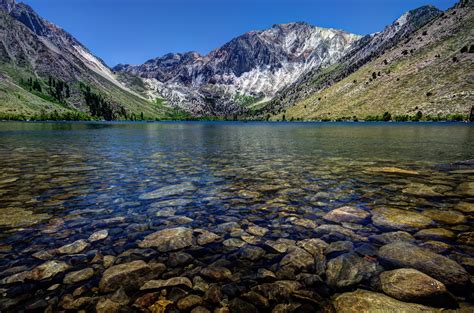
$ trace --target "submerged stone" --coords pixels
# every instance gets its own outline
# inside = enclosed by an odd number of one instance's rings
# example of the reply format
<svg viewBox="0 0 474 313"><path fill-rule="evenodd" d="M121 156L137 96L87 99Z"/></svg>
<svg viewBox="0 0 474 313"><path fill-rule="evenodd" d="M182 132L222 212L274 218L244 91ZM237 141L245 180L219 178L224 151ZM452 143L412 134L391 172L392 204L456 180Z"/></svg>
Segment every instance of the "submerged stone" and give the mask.
<svg viewBox="0 0 474 313"><path fill-rule="evenodd" d="M103 298L98 301L98 302L95 309L96 309L96 313L111 313L120 312L121 308L121 306L120 304L115 302L110 299L105 299Z"/></svg>
<svg viewBox="0 0 474 313"><path fill-rule="evenodd" d="M32 257L42 260L51 260L54 256L54 250L42 250L37 252L31 255L34 256Z"/></svg>
<svg viewBox="0 0 474 313"><path fill-rule="evenodd" d="M336 223L361 223L365 221L370 217L370 213L367 212L361 209L349 206L345 206L333 210L323 216L323 219Z"/></svg>
<svg viewBox="0 0 474 313"><path fill-rule="evenodd" d="M190 223L194 220L190 218L185 216L171 216L163 222L165 223L163 224L169 225L173 225L177 224L178 225L182 225Z"/></svg>
<svg viewBox="0 0 474 313"><path fill-rule="evenodd" d="M338 256L344 253L352 251L354 247L352 242L350 241L335 241L337 242L332 242L327 248L325 252L328 258L333 258Z"/></svg>
<svg viewBox="0 0 474 313"><path fill-rule="evenodd" d="M376 243L381 244L386 244L398 241L414 242L416 240L415 239L412 235L407 232L403 231L397 231L393 232L385 232L381 234L373 235L369 236L369 240Z"/></svg>
<svg viewBox="0 0 474 313"><path fill-rule="evenodd" d="M427 249L421 248L409 243L403 242L395 242L381 247L379 250L379 258L382 263L395 268L414 268L438 280L449 287L451 286L461 288L466 287L470 281L469 275L463 267L456 262L444 256L435 253Z"/></svg>
<svg viewBox="0 0 474 313"><path fill-rule="evenodd" d="M163 229L165 230L158 231L147 236L138 244L140 248L148 248L152 247L156 248L159 252L167 252L175 250L184 248L192 245L193 241L192 229L187 228L183 227L176 227L178 228Z"/></svg>
<svg viewBox="0 0 474 313"><path fill-rule="evenodd" d="M329 245L324 241L318 238L313 238L309 239L305 239L297 242L297 246L303 248L314 256L321 255L319 254L324 254Z"/></svg>
<svg viewBox="0 0 474 313"><path fill-rule="evenodd" d="M377 208L372 211L373 215L372 220L375 226L383 228L404 230L411 231L420 229L425 228L433 224L433 220L428 217L416 212L406 210L391 208Z"/></svg>
<svg viewBox="0 0 474 313"><path fill-rule="evenodd" d="M139 197L139 199L144 200L156 199L161 198L178 195L182 195L183 193L190 192L196 190L196 187L190 182L185 182L180 184L162 187L153 191L142 194Z"/></svg>
<svg viewBox="0 0 474 313"><path fill-rule="evenodd" d="M457 242L468 245L474 246L474 232L463 232L465 233L461 233L458 235Z"/></svg>
<svg viewBox="0 0 474 313"><path fill-rule="evenodd" d="M33 280L40 280L47 279L53 277L58 274L67 270L71 267L70 266L64 262L60 261L53 260L44 263L40 265L33 269L30 273L29 278Z"/></svg>
<svg viewBox="0 0 474 313"><path fill-rule="evenodd" d="M416 176L420 174L416 171L398 168L396 167L371 167L366 169L366 171L370 173L381 173L388 174L407 175L412 175Z"/></svg>
<svg viewBox="0 0 474 313"><path fill-rule="evenodd" d="M432 220L445 224L453 225L457 224L461 224L466 222L466 217L461 213L457 211L443 210L435 209L431 209L433 210L427 210L423 211L423 215L430 217Z"/></svg>
<svg viewBox="0 0 474 313"><path fill-rule="evenodd" d="M212 232L207 231L203 231L197 238L197 244L201 245L205 245L216 241L220 239L222 237Z"/></svg>
<svg viewBox="0 0 474 313"><path fill-rule="evenodd" d="M241 190L238 192L238 196L239 196L246 199L253 199L258 198L262 196L261 193L253 191L247 190Z"/></svg>
<svg viewBox="0 0 474 313"><path fill-rule="evenodd" d="M186 277L173 277L166 280L151 280L145 283L140 289L141 290L159 289L163 288L181 286L185 286L191 289L192 289L193 286L191 281Z"/></svg>
<svg viewBox="0 0 474 313"><path fill-rule="evenodd" d="M243 247L241 252L240 253L240 257L243 259L252 260L250 261L255 261L261 258L266 254L265 250L261 248L256 246L247 245Z"/></svg>
<svg viewBox="0 0 474 313"><path fill-rule="evenodd" d="M178 309L186 311L191 309L196 306L200 305L203 301L201 297L196 295L189 295L185 297L180 299L177 303L177 305Z"/></svg>
<svg viewBox="0 0 474 313"><path fill-rule="evenodd" d="M420 247L422 247L430 250L436 253L441 254L448 252L450 249L451 251L451 246L448 244L444 242L432 240L428 240L420 244Z"/></svg>
<svg viewBox="0 0 474 313"><path fill-rule="evenodd" d="M217 229L218 231L224 233L230 233L234 231L241 230L241 228L239 224L235 222L228 222L217 225Z"/></svg>
<svg viewBox="0 0 474 313"><path fill-rule="evenodd" d="M457 192L463 195L471 197L474 197L474 182L463 182L465 183L461 183L457 188Z"/></svg>
<svg viewBox="0 0 474 313"><path fill-rule="evenodd" d="M455 233L449 230L442 228L432 228L430 229L425 229L421 230L414 234L415 237L420 239L424 239L445 240L450 240L455 238Z"/></svg>
<svg viewBox="0 0 474 313"><path fill-rule="evenodd" d="M405 194L406 194L423 197L438 197L442 196L442 194L438 192L432 187L423 184L417 183L410 183L401 191Z"/></svg>
<svg viewBox="0 0 474 313"><path fill-rule="evenodd" d="M239 298L234 298L229 302L229 306L230 312L241 313L258 313L258 310L254 305Z"/></svg>
<svg viewBox="0 0 474 313"><path fill-rule="evenodd" d="M90 241L88 242L93 242L103 240L107 238L108 236L108 231L106 230L102 230L95 232L89 236L88 240Z"/></svg>
<svg viewBox="0 0 474 313"><path fill-rule="evenodd" d="M170 253L167 264L171 267L175 267L188 264L191 262L192 262L193 258L190 254L183 252L177 252L175 253Z"/></svg>
<svg viewBox="0 0 474 313"><path fill-rule="evenodd" d="M24 227L33 225L37 224L50 218L49 214L42 213L36 214L31 211L19 208L0 208L0 226L11 227Z"/></svg>
<svg viewBox="0 0 474 313"><path fill-rule="evenodd" d="M163 313L167 312L169 305L170 307L173 303L174 302L167 299L161 299L157 301L151 306L150 306L148 311L152 312L153 313Z"/></svg>
<svg viewBox="0 0 474 313"><path fill-rule="evenodd" d="M448 291L443 283L415 269L407 268L403 268L381 273L380 276L381 285L384 292L390 296L399 300L407 302L412 302L434 306L449 307L456 306L456 302L453 296Z"/></svg>
<svg viewBox="0 0 474 313"><path fill-rule="evenodd" d="M343 288L355 285L363 281L371 278L377 271L377 264L366 260L357 256L355 253L348 253L339 256L333 259L328 262L326 271L327 281L329 285L335 288Z"/></svg>
<svg viewBox="0 0 474 313"><path fill-rule="evenodd" d="M193 202L191 199L179 198L177 199L165 200L157 202L150 204L150 207L156 209L156 208L175 207L180 207L188 205L192 203Z"/></svg>
<svg viewBox="0 0 474 313"><path fill-rule="evenodd" d="M383 294L365 290L358 289L357 291L344 293L334 298L333 303L337 313L375 312L395 312L418 313L426 313L439 311L434 308L418 304L403 302L395 299Z"/></svg>
<svg viewBox="0 0 474 313"><path fill-rule="evenodd" d="M280 264L281 267L290 267L299 270L305 270L309 271L314 267L315 259L310 253L303 249L295 246L289 248L286 255L281 259Z"/></svg>
<svg viewBox="0 0 474 313"><path fill-rule="evenodd" d="M271 240L269 240L265 241L265 245L270 248L279 253L285 253L289 248L294 246L296 242L293 240L282 238L280 238L275 241Z"/></svg>
<svg viewBox="0 0 474 313"><path fill-rule="evenodd" d="M99 287L102 292L108 292L113 291L121 287L130 288L137 288L147 279L147 275L152 271L151 267L141 260L136 260L138 261L134 261L113 266L109 268L104 272L99 284Z"/></svg>
<svg viewBox="0 0 474 313"><path fill-rule="evenodd" d="M232 272L228 269L224 267L212 266L211 266L201 270L201 275L216 281L221 281L230 279L232 276Z"/></svg>
<svg viewBox="0 0 474 313"><path fill-rule="evenodd" d="M223 240L223 245L227 247L231 247L238 248L243 247L246 243L243 241L239 239L233 238L231 238L224 241Z"/></svg>
<svg viewBox="0 0 474 313"><path fill-rule="evenodd" d="M312 220L308 219L303 219L295 218L297 219L293 219L291 222L293 225L298 226L304 227L309 229L313 229L317 227L318 225L317 223Z"/></svg>
<svg viewBox="0 0 474 313"><path fill-rule="evenodd" d="M258 237L265 236L265 235L269 230L266 228L255 225L252 225L247 228L247 232L255 236L260 236Z"/></svg>
<svg viewBox="0 0 474 313"><path fill-rule="evenodd" d="M155 216L160 217L170 217L175 215L176 214L176 210L171 208L164 208L157 211L156 210Z"/></svg>
<svg viewBox="0 0 474 313"><path fill-rule="evenodd" d="M320 225L322 226L318 226L315 230L316 233L322 235L327 235L337 237L341 237L354 240L355 241L367 241L368 239L355 233L355 232L351 230L338 225Z"/></svg>
<svg viewBox="0 0 474 313"><path fill-rule="evenodd" d="M76 254L81 252L86 249L89 245L86 240L81 239L69 244L63 246L55 250L59 253L62 254Z"/></svg>
<svg viewBox="0 0 474 313"><path fill-rule="evenodd" d="M94 274L94 270L91 268L86 268L81 270L73 272L68 273L64 278L63 283L66 284L73 284L86 280L90 279Z"/></svg>
<svg viewBox="0 0 474 313"><path fill-rule="evenodd" d="M466 202L459 202L455 207L456 210L466 213L470 214L474 213L474 203Z"/></svg>

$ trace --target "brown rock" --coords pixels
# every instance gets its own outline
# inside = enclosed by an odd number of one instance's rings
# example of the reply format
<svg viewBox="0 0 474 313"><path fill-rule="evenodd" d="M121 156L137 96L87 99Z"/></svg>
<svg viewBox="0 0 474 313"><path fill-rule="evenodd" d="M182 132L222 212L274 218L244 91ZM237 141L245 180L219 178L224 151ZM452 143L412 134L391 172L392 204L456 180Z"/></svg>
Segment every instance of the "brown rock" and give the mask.
<svg viewBox="0 0 474 313"><path fill-rule="evenodd" d="M57 249L56 251L61 254L76 254L81 252L89 246L89 245L86 240L81 239L69 244L63 246Z"/></svg>
<svg viewBox="0 0 474 313"><path fill-rule="evenodd" d="M186 277L175 277L165 280L151 280L145 283L139 290L158 289L169 287L181 286L185 286L191 289L192 289L193 286L191 281Z"/></svg>
<svg viewBox="0 0 474 313"><path fill-rule="evenodd" d="M230 279L232 276L232 272L228 269L224 267L217 267L211 266L201 270L201 274L204 276L216 281L221 281Z"/></svg>
<svg viewBox="0 0 474 313"><path fill-rule="evenodd" d="M397 268L414 268L438 280L448 286L464 288L469 284L470 280L469 275L464 268L454 261L444 256L435 253L427 249L421 248L409 243L403 242L396 242L383 246L379 250L379 260L384 264Z"/></svg>
<svg viewBox="0 0 474 313"><path fill-rule="evenodd" d="M375 226L382 228L392 229L407 230L417 230L428 227L433 223L432 219L428 217L413 211L391 208L378 208L373 210L372 215L373 213L372 220Z"/></svg>
<svg viewBox="0 0 474 313"><path fill-rule="evenodd" d="M189 310L194 307L201 304L203 301L201 297L196 295L190 295L180 299L177 303L177 305L178 309L183 310Z"/></svg>
<svg viewBox="0 0 474 313"><path fill-rule="evenodd" d="M357 291L344 293L334 298L333 303L337 313L347 313L370 312L388 312L411 313L422 313L435 312L439 311L434 308L418 304L408 303L397 300L380 293L358 289Z"/></svg>
<svg viewBox="0 0 474 313"><path fill-rule="evenodd" d="M72 284L86 280L90 279L94 274L94 270L91 268L86 268L81 270L68 273L64 278L63 283L66 284Z"/></svg>
<svg viewBox="0 0 474 313"><path fill-rule="evenodd" d="M34 280L40 280L47 279L53 277L58 274L67 270L71 267L64 262L60 261L53 260L44 263L38 266L31 271L28 278Z"/></svg>
<svg viewBox="0 0 474 313"><path fill-rule="evenodd" d="M414 302L434 306L449 307L456 306L456 301L448 292L444 284L433 278L417 270L408 268L403 268L381 273L380 278L382 288L385 293L394 298L406 302Z"/></svg>
<svg viewBox="0 0 474 313"><path fill-rule="evenodd" d="M370 217L370 213L367 212L361 209L349 206L345 206L333 210L322 217L326 220L337 223L362 223Z"/></svg>
<svg viewBox="0 0 474 313"><path fill-rule="evenodd" d="M192 245L193 241L192 229L187 228L183 227L176 227L178 228L163 229L165 230L158 231L147 236L138 244L140 248L144 248L155 247L158 251L163 252L167 252L184 248Z"/></svg>
<svg viewBox="0 0 474 313"><path fill-rule="evenodd" d="M105 271L99 283L99 287L102 292L108 292L116 290L120 287L131 288L138 288L143 282L147 280L147 275L151 272L151 268L142 260L138 260L127 263L116 265L109 268Z"/></svg>

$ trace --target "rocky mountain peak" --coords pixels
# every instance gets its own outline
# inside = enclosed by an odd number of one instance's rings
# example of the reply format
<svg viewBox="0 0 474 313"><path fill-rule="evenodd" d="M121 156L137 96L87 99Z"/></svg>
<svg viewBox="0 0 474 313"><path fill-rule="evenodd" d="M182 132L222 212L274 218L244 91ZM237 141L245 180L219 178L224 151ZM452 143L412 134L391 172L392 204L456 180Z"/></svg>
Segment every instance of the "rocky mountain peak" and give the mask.
<svg viewBox="0 0 474 313"><path fill-rule="evenodd" d="M456 5L457 8L462 8L470 6L472 6L470 7L474 6L474 1L472 0L460 0Z"/></svg>
<svg viewBox="0 0 474 313"><path fill-rule="evenodd" d="M16 1L14 0L0 0L0 9L9 13L12 11L16 4Z"/></svg>
<svg viewBox="0 0 474 313"><path fill-rule="evenodd" d="M271 29L272 29L287 30L285 31L299 29L311 28L316 27L306 22L300 21L297 22L293 22L280 24L276 24L272 25Z"/></svg>
<svg viewBox="0 0 474 313"><path fill-rule="evenodd" d="M251 31L235 38L204 56L194 52L172 53L150 60L139 66L121 65L115 67L114 71L130 73L145 78L149 86L157 91L155 95L162 94L168 95L168 100L189 110L200 112L211 103L224 108L226 113L241 110L238 103L240 95L257 98L270 98L280 89L293 82L302 74L313 68L326 66L332 64L345 54L360 37L340 30L316 27L305 22L295 22L275 25L268 29ZM222 111L214 106L211 110ZM193 108L186 107L192 102Z"/></svg>
<svg viewBox="0 0 474 313"><path fill-rule="evenodd" d="M419 27L422 25L426 24L426 22L431 20L442 13L442 11L432 5L427 5L411 10L407 12L408 16L407 18L407 22L412 24L417 27Z"/></svg>

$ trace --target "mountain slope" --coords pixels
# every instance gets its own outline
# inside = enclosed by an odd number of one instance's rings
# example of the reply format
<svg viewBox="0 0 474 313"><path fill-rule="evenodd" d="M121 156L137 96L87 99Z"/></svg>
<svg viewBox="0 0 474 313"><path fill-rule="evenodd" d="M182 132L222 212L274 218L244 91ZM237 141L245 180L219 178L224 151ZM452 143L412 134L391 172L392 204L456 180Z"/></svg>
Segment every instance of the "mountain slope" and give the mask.
<svg viewBox="0 0 474 313"><path fill-rule="evenodd" d="M394 47L365 65L349 76L327 88L322 88L297 101L295 105L275 115L272 119L282 119L284 114L286 119L317 119L364 118L389 112L392 116L414 115L420 110L422 114L433 116L455 114L468 115L474 101L473 48L474 36L473 32L474 26L472 1L465 1L436 18L400 42ZM338 70L338 64L331 71Z"/></svg>
<svg viewBox="0 0 474 313"><path fill-rule="evenodd" d="M104 99L101 103L113 112L114 118L124 118L133 114L140 115L142 111L148 117L159 117L165 115L167 110L161 106L154 106L141 95L127 88L115 78L114 74L102 61L91 54L87 49L68 33L38 16L30 7L22 3L17 3L13 0L0 0L0 64L2 92L0 98L10 98L0 106L0 112L4 115L20 115L31 116L37 113L36 105L25 105L22 96L17 97L18 101L7 95L12 89L37 104L47 101L49 105L44 106L44 110L75 111L90 113L91 101L87 101L84 88L90 88L90 94L94 95L95 99ZM35 82L37 88L33 91L31 84L24 84L30 80Z"/></svg>
<svg viewBox="0 0 474 313"><path fill-rule="evenodd" d="M442 12L433 6L424 6L405 13L398 19L387 27L381 32L365 36L354 43L354 48L341 58L337 66L328 69L320 68L316 68L306 74L301 76L297 81L280 92L263 110L267 111L275 112L292 105L309 94L331 85L352 73L368 62L381 55L386 51L414 32L440 14Z"/></svg>
<svg viewBox="0 0 474 313"><path fill-rule="evenodd" d="M119 65L114 68L115 71L134 74L144 78L146 85L150 89L149 96L153 97L155 92L164 96L172 103L198 115L226 115L240 113L246 109L244 105L257 99L270 99L280 90L295 81L304 73L315 67L324 67L337 62L360 36L347 33L339 30L319 28L305 23L292 23L288 24L276 25L266 30L249 32L234 39L205 56L192 52L181 54L168 54L160 58L152 59L139 66Z"/></svg>

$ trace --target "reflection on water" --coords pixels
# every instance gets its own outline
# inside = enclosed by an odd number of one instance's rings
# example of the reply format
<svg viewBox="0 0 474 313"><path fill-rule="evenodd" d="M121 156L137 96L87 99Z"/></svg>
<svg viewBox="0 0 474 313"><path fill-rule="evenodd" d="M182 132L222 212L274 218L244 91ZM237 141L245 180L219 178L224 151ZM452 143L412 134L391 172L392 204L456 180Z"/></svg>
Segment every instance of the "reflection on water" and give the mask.
<svg viewBox="0 0 474 313"><path fill-rule="evenodd" d="M469 275L474 269L472 220L474 201L474 127L464 124L435 123L413 124L341 123L195 123L0 123L0 288L4 296L0 301L0 309L14 311L19 308L85 310L110 306L140 310L183 310L228 307L232 312L241 309L304 311L317 307L328 310L334 304L339 311L344 311L337 299L331 302L330 295L346 291L345 297L357 298L359 294L349 292L358 288L377 292L373 297L383 297L382 292L396 299L442 307L453 307L473 300L461 290L470 287ZM390 275L409 275L386 270L402 267L415 268L438 280L447 289L437 302L425 295L409 299L393 293L384 281ZM435 269L427 269L412 259L436 262ZM127 270L114 266L139 260L145 261L126 265ZM180 277L163 286L165 279ZM147 282L146 290L138 291Z"/></svg>

